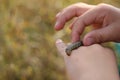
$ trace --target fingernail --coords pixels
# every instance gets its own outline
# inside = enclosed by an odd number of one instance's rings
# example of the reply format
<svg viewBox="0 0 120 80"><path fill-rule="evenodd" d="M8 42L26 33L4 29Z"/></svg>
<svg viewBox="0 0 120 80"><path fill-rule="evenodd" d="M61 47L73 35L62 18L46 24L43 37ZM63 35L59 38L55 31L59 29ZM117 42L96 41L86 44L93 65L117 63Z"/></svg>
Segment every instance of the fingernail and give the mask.
<svg viewBox="0 0 120 80"><path fill-rule="evenodd" d="M55 25L55 29L56 28L59 26L59 22L57 21Z"/></svg>
<svg viewBox="0 0 120 80"><path fill-rule="evenodd" d="M60 11L56 16L57 18L60 14Z"/></svg>
<svg viewBox="0 0 120 80"><path fill-rule="evenodd" d="M88 45L92 45L91 44L95 43L95 40L92 38L88 38L86 41L87 46Z"/></svg>
<svg viewBox="0 0 120 80"><path fill-rule="evenodd" d="M56 43L61 43L63 41L61 39L57 39Z"/></svg>
<svg viewBox="0 0 120 80"><path fill-rule="evenodd" d="M58 20L55 24L55 26L56 28L59 24Z"/></svg>

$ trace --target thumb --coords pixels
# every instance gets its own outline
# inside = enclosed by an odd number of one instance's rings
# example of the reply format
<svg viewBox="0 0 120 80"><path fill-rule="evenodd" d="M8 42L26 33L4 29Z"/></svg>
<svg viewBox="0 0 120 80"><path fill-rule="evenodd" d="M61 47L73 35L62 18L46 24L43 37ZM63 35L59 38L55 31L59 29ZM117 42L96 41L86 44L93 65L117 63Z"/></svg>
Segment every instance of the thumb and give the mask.
<svg viewBox="0 0 120 80"><path fill-rule="evenodd" d="M66 49L66 45L61 39L57 39L59 40L56 40L56 46L58 51L62 56L66 56L65 49Z"/></svg>
<svg viewBox="0 0 120 80"><path fill-rule="evenodd" d="M108 26L103 28L95 30L94 30L85 35L84 39L83 40L84 45L87 45L85 46L97 43L101 43L111 41L115 41L116 40L118 36L117 35L119 34L118 31L116 33L117 28L116 30L114 26Z"/></svg>

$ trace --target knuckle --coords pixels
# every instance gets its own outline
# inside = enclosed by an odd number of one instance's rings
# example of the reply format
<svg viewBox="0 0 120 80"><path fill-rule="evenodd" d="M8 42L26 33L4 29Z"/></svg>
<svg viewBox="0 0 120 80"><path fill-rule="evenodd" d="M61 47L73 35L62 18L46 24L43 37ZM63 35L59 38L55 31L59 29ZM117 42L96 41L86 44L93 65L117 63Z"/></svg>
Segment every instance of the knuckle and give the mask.
<svg viewBox="0 0 120 80"><path fill-rule="evenodd" d="M85 3L81 2L76 5L82 5L80 6L88 5Z"/></svg>
<svg viewBox="0 0 120 80"><path fill-rule="evenodd" d="M73 6L75 6L86 5L85 3L81 2L73 4Z"/></svg>
<svg viewBox="0 0 120 80"><path fill-rule="evenodd" d="M99 6L104 6L108 5L104 3L100 3L100 4L97 5Z"/></svg>
<svg viewBox="0 0 120 80"><path fill-rule="evenodd" d="M59 12L55 17L57 20L60 14Z"/></svg>
<svg viewBox="0 0 120 80"><path fill-rule="evenodd" d="M81 24L77 21L76 21L73 26L76 27L80 25Z"/></svg>
<svg viewBox="0 0 120 80"><path fill-rule="evenodd" d="M99 5L98 3L98 9L101 11L108 11L109 10L109 6L108 5L104 3L100 3Z"/></svg>
<svg viewBox="0 0 120 80"><path fill-rule="evenodd" d="M97 43L100 43L103 39L103 38L102 34L99 33L95 31L93 31L89 33L85 36L88 37L92 37L95 41L93 42Z"/></svg>
<svg viewBox="0 0 120 80"><path fill-rule="evenodd" d="M104 42L104 37L102 32L98 32L98 35L96 37L97 42L99 43Z"/></svg>
<svg viewBox="0 0 120 80"><path fill-rule="evenodd" d="M78 3L74 4L71 6L69 7L73 7L72 8L77 10L78 9L88 4L81 2Z"/></svg>
<svg viewBox="0 0 120 80"><path fill-rule="evenodd" d="M94 35L95 41L97 43L101 43L107 40L104 39L106 39L103 34L104 33L99 31L99 32L94 31L91 35Z"/></svg>

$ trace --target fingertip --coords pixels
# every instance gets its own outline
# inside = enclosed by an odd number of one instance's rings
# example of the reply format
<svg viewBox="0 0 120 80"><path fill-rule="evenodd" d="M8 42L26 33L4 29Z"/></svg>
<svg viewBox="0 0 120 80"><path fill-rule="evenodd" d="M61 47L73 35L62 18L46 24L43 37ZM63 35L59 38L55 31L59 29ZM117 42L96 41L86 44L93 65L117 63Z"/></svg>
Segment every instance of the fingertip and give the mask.
<svg viewBox="0 0 120 80"><path fill-rule="evenodd" d="M59 30L59 26L60 28L59 24L60 26L59 22L56 22L54 28L56 29L54 30Z"/></svg>
<svg viewBox="0 0 120 80"><path fill-rule="evenodd" d="M57 12L56 18L58 18L60 16L61 12L59 12L58 14Z"/></svg>
<svg viewBox="0 0 120 80"><path fill-rule="evenodd" d="M86 37L83 39L83 43L85 46L89 46L95 43L96 43L94 39L95 38L89 37L84 36Z"/></svg>
<svg viewBox="0 0 120 80"><path fill-rule="evenodd" d="M83 42L84 46L89 46L89 45L85 39L83 39Z"/></svg>
<svg viewBox="0 0 120 80"><path fill-rule="evenodd" d="M56 46L58 50L59 50L59 49L61 45L62 43L63 45L63 41L61 39L57 39L56 42Z"/></svg>
<svg viewBox="0 0 120 80"><path fill-rule="evenodd" d="M57 38L56 43L57 48L64 49L66 48L66 44L60 39L58 39Z"/></svg>
<svg viewBox="0 0 120 80"><path fill-rule="evenodd" d="M58 20L55 24L54 28L56 28L54 29L58 31L62 29L63 29L63 28L65 24L64 24L59 21Z"/></svg>
<svg viewBox="0 0 120 80"><path fill-rule="evenodd" d="M60 39L57 39L56 41L56 45L57 44L64 42Z"/></svg>
<svg viewBox="0 0 120 80"><path fill-rule="evenodd" d="M57 39L56 42L56 46L59 51L61 50L64 45L63 41L61 39Z"/></svg>

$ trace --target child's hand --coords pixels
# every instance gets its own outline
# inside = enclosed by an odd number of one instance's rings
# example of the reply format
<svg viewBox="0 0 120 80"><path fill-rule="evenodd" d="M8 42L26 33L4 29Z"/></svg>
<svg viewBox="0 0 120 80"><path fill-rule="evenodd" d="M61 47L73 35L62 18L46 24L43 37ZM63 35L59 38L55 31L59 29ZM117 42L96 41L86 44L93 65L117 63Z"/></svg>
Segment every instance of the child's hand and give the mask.
<svg viewBox="0 0 120 80"><path fill-rule="evenodd" d="M84 46L72 51L72 52L71 56L67 56L65 52L66 46L67 45L60 40L57 40L56 43L57 48L59 52L64 58L65 63L67 72L70 79L71 80L119 80L119 76L117 66L115 55L110 49L102 47L101 45L97 44L95 44L91 46Z"/></svg>

